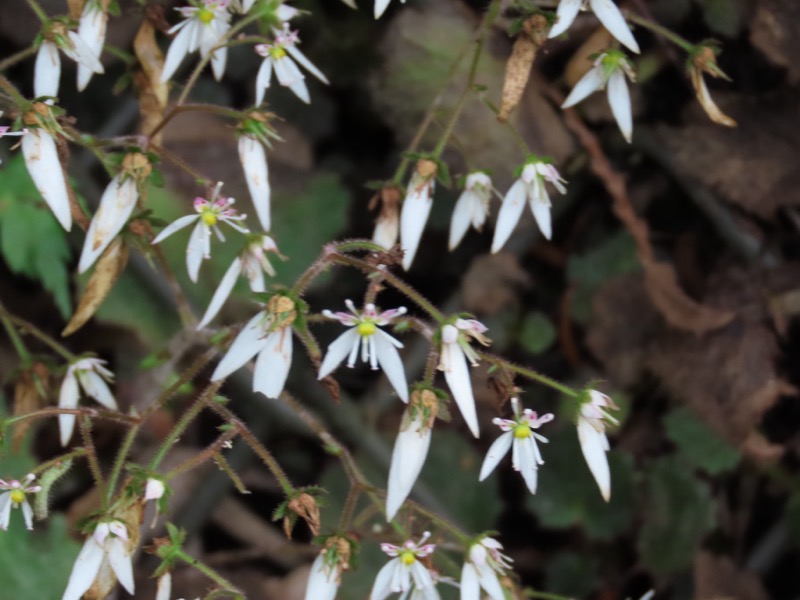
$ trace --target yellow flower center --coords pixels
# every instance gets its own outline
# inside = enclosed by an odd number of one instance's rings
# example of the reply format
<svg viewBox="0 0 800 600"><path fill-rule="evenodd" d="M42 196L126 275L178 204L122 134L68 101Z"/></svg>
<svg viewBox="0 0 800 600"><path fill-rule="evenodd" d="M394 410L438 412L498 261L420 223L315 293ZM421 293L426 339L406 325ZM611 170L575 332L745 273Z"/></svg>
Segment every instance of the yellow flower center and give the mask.
<svg viewBox="0 0 800 600"><path fill-rule="evenodd" d="M16 504L22 503L25 499L25 492L18 489L11 491L10 496L12 502Z"/></svg>
<svg viewBox="0 0 800 600"><path fill-rule="evenodd" d="M204 223L209 226L212 226L216 224L218 220L217 215L210 211L206 211L202 213L201 217Z"/></svg>
<svg viewBox="0 0 800 600"><path fill-rule="evenodd" d="M271 54L272 58L276 59L280 59L285 57L287 53L286 54L286 50L282 47L277 46L271 49Z"/></svg>
<svg viewBox="0 0 800 600"><path fill-rule="evenodd" d="M363 337L369 336L375 333L377 328L375 324L366 320L365 322L360 322L357 327L357 332Z"/></svg>
<svg viewBox="0 0 800 600"><path fill-rule="evenodd" d="M405 550L400 554L400 558L403 565L410 566L417 560L413 552L409 550Z"/></svg>
<svg viewBox="0 0 800 600"><path fill-rule="evenodd" d="M517 424L514 428L513 433L514 431L514 437L519 439L523 439L529 437L531 433L530 428L527 424Z"/></svg>
<svg viewBox="0 0 800 600"><path fill-rule="evenodd" d="M212 22L215 16L213 11L206 8L201 8L196 14L198 19L204 24L208 24Z"/></svg>

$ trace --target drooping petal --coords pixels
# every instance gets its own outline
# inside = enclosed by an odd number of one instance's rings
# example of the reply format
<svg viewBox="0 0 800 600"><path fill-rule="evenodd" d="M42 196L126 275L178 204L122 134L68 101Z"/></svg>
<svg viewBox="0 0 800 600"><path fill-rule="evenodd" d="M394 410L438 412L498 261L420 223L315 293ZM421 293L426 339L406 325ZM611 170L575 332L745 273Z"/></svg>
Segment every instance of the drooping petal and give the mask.
<svg viewBox="0 0 800 600"><path fill-rule="evenodd" d="M97 4L91 3L87 3L84 8L79 24L78 35L84 42L90 51L99 58L102 52L106 34L108 15L106 11L101 9ZM94 72L90 67L78 62L77 81L77 87L79 91L83 91L88 84Z"/></svg>
<svg viewBox="0 0 800 600"><path fill-rule="evenodd" d="M86 394L108 408L113 410L117 410L118 406L105 380L97 373L93 371L78 371L77 377Z"/></svg>
<svg viewBox="0 0 800 600"><path fill-rule="evenodd" d="M42 42L37 53L34 70L34 97L50 96L54 97L58 96L61 67L60 57L57 46L53 43L46 40Z"/></svg>
<svg viewBox="0 0 800 600"><path fill-rule="evenodd" d="M77 557L73 567L67 587L62 597L62 600L80 600L83 595L91 586L98 574L105 555L103 548L96 542L93 536L89 536Z"/></svg>
<svg viewBox="0 0 800 600"><path fill-rule="evenodd" d="M234 340L229 349L216 368L211 377L211 381L218 381L225 378L229 375L243 366L266 346L267 342L264 323L265 313L261 311L251 319L243 328Z"/></svg>
<svg viewBox="0 0 800 600"><path fill-rule="evenodd" d="M292 356L292 340L293 336L291 327L279 328L267 336L267 343L259 354L256 362L253 379L253 391L262 393L269 398L278 398L283 390L290 369Z"/></svg>
<svg viewBox="0 0 800 600"><path fill-rule="evenodd" d="M390 0L375 0L374 11L374 15L375 19L379 19L388 7Z"/></svg>
<svg viewBox="0 0 800 600"><path fill-rule="evenodd" d="M480 585L492 600L505 600L505 595L498 579L497 572L487 563L480 565L475 565Z"/></svg>
<svg viewBox="0 0 800 600"><path fill-rule="evenodd" d="M431 437L431 428L424 423L420 412L414 420L410 420L406 411L393 450L387 488L386 507L387 521L391 521L411 491L424 464L429 449Z"/></svg>
<svg viewBox="0 0 800 600"><path fill-rule="evenodd" d="M295 60L313 75L322 82L326 84L330 83L324 74L295 46L291 45L287 45L285 49Z"/></svg>
<svg viewBox="0 0 800 600"><path fill-rule="evenodd" d="M597 18L610 33L621 43L635 53L640 53L640 49L624 17L615 3L611 0L590 0L590 5Z"/></svg>
<svg viewBox="0 0 800 600"><path fill-rule="evenodd" d="M335 370L338 366L350 353L354 346L358 344L360 336L355 327L347 330L334 340L329 346L326 354L322 362L318 375L318 379L322 379Z"/></svg>
<svg viewBox="0 0 800 600"><path fill-rule="evenodd" d="M121 174L117 174L108 185L101 199L98 209L91 222L84 244L78 267L79 273L83 273L90 268L122 229L133 211L138 200L138 190L135 180L128 178L123 181Z"/></svg>
<svg viewBox="0 0 800 600"><path fill-rule="evenodd" d="M479 477L479 481L485 480L494 470L501 460L505 457L512 445L513 438L513 431L509 431L500 435L492 444L489 449L482 465Z"/></svg>
<svg viewBox="0 0 800 600"><path fill-rule="evenodd" d="M33 511L30 505L26 499L21 506L21 510L23 514L24 524L25 522L26 529L31 530L33 529Z"/></svg>
<svg viewBox="0 0 800 600"><path fill-rule="evenodd" d="M224 74L227 60L228 48L223 46L214 50L211 59L211 65L214 76L217 81L221 80Z"/></svg>
<svg viewBox="0 0 800 600"><path fill-rule="evenodd" d="M561 108L568 108L577 104L596 91L602 88L605 83L605 74L602 65L591 67L576 84L564 102L562 103Z"/></svg>
<svg viewBox="0 0 800 600"><path fill-rule="evenodd" d="M529 490L532 494L536 494L538 479L538 475L537 452L535 448L535 443L531 437L520 439L515 439L513 445L513 450L515 455L514 466L521 474Z"/></svg>
<svg viewBox="0 0 800 600"><path fill-rule="evenodd" d="M425 589L433 588L433 581L429 571L421 562L416 561L410 565L411 574L413 578L416 590Z"/></svg>
<svg viewBox="0 0 800 600"><path fill-rule="evenodd" d="M467 231L473 219L473 206L477 199L474 192L470 190L466 190L460 195L453 212L450 230L448 246L451 251L456 248L463 238Z"/></svg>
<svg viewBox="0 0 800 600"><path fill-rule="evenodd" d="M238 149L241 163L243 167L246 182L260 223L265 232L269 232L271 227L270 206L271 190L268 178L268 165L265 150L260 141L248 135L244 135L239 138Z"/></svg>
<svg viewBox="0 0 800 600"><path fill-rule="evenodd" d="M165 83L171 78L190 49L196 28L190 25L182 27L171 43L166 56L160 80L161 83Z"/></svg>
<svg viewBox="0 0 800 600"><path fill-rule="evenodd" d="M187 271L191 281L195 283L197 282L202 261L206 254L206 248L208 244L208 234L202 221L198 221L191 234L186 251L186 261Z"/></svg>
<svg viewBox="0 0 800 600"><path fill-rule="evenodd" d="M615 119L624 137L628 143L631 143L633 126L631 100L626 80L625 75L622 69L617 69L610 75L607 86L607 93L609 104Z"/></svg>
<svg viewBox="0 0 800 600"><path fill-rule="evenodd" d="M310 104L310 95L305 80L304 76L297 65L292 58L287 55L274 61L275 74L280 84L288 88L299 98L304 102Z"/></svg>
<svg viewBox="0 0 800 600"><path fill-rule="evenodd" d="M320 553L312 564L306 589L305 596L305 600L334 600L338 589L337 576L336 569L330 569L325 566L324 553Z"/></svg>
<svg viewBox="0 0 800 600"><path fill-rule="evenodd" d="M152 244L155 244L159 243L174 233L190 225L199 219L199 215L187 215L178 218L166 227L153 239Z"/></svg>
<svg viewBox="0 0 800 600"><path fill-rule="evenodd" d="M131 557L127 551L127 542L120 538L114 538L107 542L108 556L109 563L119 582L128 593L134 595L134 583Z"/></svg>
<svg viewBox="0 0 800 600"><path fill-rule="evenodd" d="M474 436L479 438L479 428L469 370L466 358L463 351L457 343L442 344L442 364L445 365L444 376L453 397L467 425Z"/></svg>
<svg viewBox="0 0 800 600"><path fill-rule="evenodd" d="M72 372L68 372L63 381L60 390L58 408L72 409L76 408L78 404L79 394L79 388L77 378ZM69 443L74 429L75 415L71 414L60 414L58 417L61 443L63 447Z"/></svg>
<svg viewBox="0 0 800 600"><path fill-rule="evenodd" d="M492 253L498 252L505 244L518 223L524 209L526 201L526 184L522 179L518 179L511 187L505 196L502 203L498 216L491 248Z"/></svg>
<svg viewBox="0 0 800 600"><path fill-rule="evenodd" d="M611 491L610 472L606 452L608 448L605 433L597 430L589 421L579 417L577 425L579 441L583 455L604 499L609 502Z"/></svg>
<svg viewBox="0 0 800 600"><path fill-rule="evenodd" d="M574 21L582 5L583 0L561 0L558 6L556 14L557 18L556 22L549 32L549 38L557 37L565 32Z"/></svg>
<svg viewBox="0 0 800 600"><path fill-rule="evenodd" d="M393 592L398 590L394 590L392 584L395 579L396 571L401 568L399 559L396 558L391 560L381 568L377 575L372 589L370 593L369 600L383 600Z"/></svg>
<svg viewBox="0 0 800 600"><path fill-rule="evenodd" d="M544 199L537 199L531 198L530 205L535 220L539 229L545 238L549 240L552 238L552 225L551 208L549 200L544 191L544 183L540 182L541 189L545 194Z"/></svg>
<svg viewBox="0 0 800 600"><path fill-rule="evenodd" d="M10 517L12 505L11 496L11 492L4 492L0 497L0 530L7 531L10 521Z"/></svg>
<svg viewBox="0 0 800 600"><path fill-rule="evenodd" d="M262 63L257 74L255 86L256 88L256 106L260 105L263 101L265 92L270 86L273 68L273 62L272 58L268 57Z"/></svg>
<svg viewBox="0 0 800 600"><path fill-rule="evenodd" d="M65 231L70 231L72 223L72 217L64 174L59 160L55 141L51 135L42 129L33 129L21 137L21 147L28 171L36 187Z"/></svg>
<svg viewBox="0 0 800 600"><path fill-rule="evenodd" d="M391 336L383 331L378 329L373 336L375 352L376 356L381 368L402 401L407 403L409 398L408 390L408 386L402 361Z"/></svg>
<svg viewBox="0 0 800 600"><path fill-rule="evenodd" d="M67 36L73 48L64 48L64 52L77 63L86 67L94 73L103 73L104 69L99 60L99 54L95 54L94 52L75 31L68 31Z"/></svg>
<svg viewBox="0 0 800 600"><path fill-rule="evenodd" d="M404 253L402 265L405 270L409 269L416 254L421 237L432 207L433 183L422 183L420 190L411 188L402 205L400 224L400 238ZM412 180L411 186L415 185Z"/></svg>
<svg viewBox="0 0 800 600"><path fill-rule="evenodd" d="M217 314L231 293L242 270L242 259L237 256L227 270L214 293L206 311L197 327L198 330L203 329Z"/></svg>

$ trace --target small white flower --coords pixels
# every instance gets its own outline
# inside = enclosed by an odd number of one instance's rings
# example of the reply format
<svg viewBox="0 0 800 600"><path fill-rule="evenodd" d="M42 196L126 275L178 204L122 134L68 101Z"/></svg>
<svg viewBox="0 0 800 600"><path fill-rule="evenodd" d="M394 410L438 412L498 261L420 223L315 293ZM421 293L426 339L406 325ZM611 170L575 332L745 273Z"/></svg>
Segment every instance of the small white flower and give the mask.
<svg viewBox="0 0 800 600"><path fill-rule="evenodd" d="M238 142L238 150L246 181L259 221L264 231L270 232L271 226L271 218L270 211L271 189L269 182L268 165L264 146L259 140L249 135L241 135Z"/></svg>
<svg viewBox="0 0 800 600"><path fill-rule="evenodd" d="M40 128L30 129L27 134L22 136L21 147L26 166L35 186L63 228L67 231L71 231L72 217L65 177L58 155L55 141L51 134L45 130Z"/></svg>
<svg viewBox="0 0 800 600"><path fill-rule="evenodd" d="M456 248L463 238L471 224L474 229L481 231L489 211L489 205L493 189L491 179L485 172L474 172L467 176L464 190L457 201L452 217L449 239L449 249L452 250Z"/></svg>
<svg viewBox="0 0 800 600"><path fill-rule="evenodd" d="M224 242L225 238L217 225L220 220L241 233L249 233L248 229L238 224L246 215L237 215L236 211L232 206L235 202L233 198L225 197L219 195L222 184L220 181L215 188L209 201L199 196L194 199L193 205L197 214L180 217L168 226L153 240L152 244L159 243L172 234L196 222L187 247L186 261L188 274L193 282L197 281L200 267L203 259L210 258L210 244L213 231L220 241Z"/></svg>
<svg viewBox="0 0 800 600"><path fill-rule="evenodd" d="M162 480L151 477L147 479L145 488L144 501L158 500L162 498L166 490L166 486Z"/></svg>
<svg viewBox="0 0 800 600"><path fill-rule="evenodd" d="M411 491L423 466L429 449L433 424L438 408L437 400L434 394L429 391L414 392L411 403L404 413L398 435L393 450L387 488L386 506L387 520L391 521Z"/></svg>
<svg viewBox="0 0 800 600"><path fill-rule="evenodd" d="M632 139L633 126L631 102L630 95L626 81L626 76L633 82L635 77L631 63L621 51L610 50L596 57L594 65L578 82L562 105L562 108L568 108L577 104L596 91L606 88L609 104L616 121L625 139L630 143Z"/></svg>
<svg viewBox="0 0 800 600"><path fill-rule="evenodd" d="M83 358L71 364L68 368L60 390L58 408L73 409L77 407L81 388L86 396L92 398L104 406L112 410L118 410L117 404L106 382L112 382L114 377L113 373L105 368L106 361L94 358ZM62 414L58 416L62 447L66 446L72 436L76 416L72 414Z"/></svg>
<svg viewBox="0 0 800 600"><path fill-rule="evenodd" d="M52 39L45 39L40 45L35 62L34 81L34 97L57 97L61 72L61 64L59 49L78 64L79 68L83 67L91 73L103 73L104 70L97 55L75 31L65 31L61 27L52 32Z"/></svg>
<svg viewBox="0 0 800 600"><path fill-rule="evenodd" d="M420 590L425 590L434 586L433 580L430 573L418 559L428 557L435 549L435 544L423 544L430 536L430 532L425 532L419 542L407 541L402 546L397 546L387 543L381 544L381 550L393 558L379 571L368 600L383 600L392 593L409 592L413 586Z"/></svg>
<svg viewBox="0 0 800 600"><path fill-rule="evenodd" d="M88 0L84 6L77 33L84 42L89 50L96 56L99 62L106 36L108 16L107 10L103 8L103 3L98 0ZM79 62L77 73L77 87L80 92L85 89L95 71L85 64Z"/></svg>
<svg viewBox="0 0 800 600"><path fill-rule="evenodd" d="M523 167L520 178L512 185L504 198L498 216L491 250L494 254L504 246L519 221L527 200L542 235L548 240L552 238L551 203L546 187L546 182L550 183L562 194L566 193L565 182L552 164L535 158Z"/></svg>
<svg viewBox="0 0 800 600"><path fill-rule="evenodd" d="M250 359L257 356L253 377L253 391L260 392L270 398L277 398L283 390L290 369L292 356L292 331L291 324L280 326L276 324L276 317L266 311L262 311L253 317L245 326L234 340L226 354L217 366L211 377L211 381L220 381L246 364Z"/></svg>
<svg viewBox="0 0 800 600"><path fill-rule="evenodd" d="M589 6L603 26L620 42L634 52L639 53L640 49L624 17L612 0L588 0ZM565 32L575 19L581 8L585 6L587 0L561 0L557 9L557 21L549 33L550 38L558 36Z"/></svg>
<svg viewBox="0 0 800 600"><path fill-rule="evenodd" d="M618 424L618 420L607 413L605 409L617 410L617 407L609 397L595 390L589 390L587 395L588 399L581 405L577 420L577 429L582 452L588 466L600 489L601 494L606 501L610 500L611 490L610 472L606 453L609 449L609 444L605 432L607 423Z"/></svg>
<svg viewBox="0 0 800 600"><path fill-rule="evenodd" d="M437 170L436 162L422 158L417 163L415 171L410 180L402 207L400 221L400 239L404 253L402 265L405 270L409 269L416 254L423 231L431 210Z"/></svg>
<svg viewBox="0 0 800 600"><path fill-rule="evenodd" d="M204 0L201 7L180 7L176 9L185 19L171 28L168 33L172 34L177 32L167 52L161 77L162 84L168 81L175 72L186 55L199 49L202 57L206 57L213 51L211 55L211 64L213 73L216 79L220 80L224 73L227 56L227 47L215 48L222 40L229 28L230 15L228 11L229 0Z"/></svg>
<svg viewBox="0 0 800 600"><path fill-rule="evenodd" d="M28 474L22 481L14 480L5 481L0 478L0 491L3 492L0 496L0 530L6 531L9 527L11 508L21 508L26 527L29 531L33 529L33 511L27 499L26 495L37 493L42 490L40 486L30 484L37 478L32 474Z"/></svg>
<svg viewBox="0 0 800 600"><path fill-rule="evenodd" d="M388 7L390 0L375 0L374 11L374 15L375 19L379 19ZM400 0L402 4L407 0Z"/></svg>
<svg viewBox="0 0 800 600"><path fill-rule="evenodd" d="M78 556L73 567L68 584L61 600L80 600L84 593L89 590L104 566L111 567L119 582L129 594L134 595L134 583L131 556L132 552L127 527L120 520L98 523L93 534L87 539Z"/></svg>
<svg viewBox="0 0 800 600"><path fill-rule="evenodd" d="M329 318L338 320L341 324L350 328L330 344L320 367L318 379L322 379L335 370L347 356L347 366L353 368L361 348L361 361L368 362L373 370L382 369L403 402L408 402L408 387L402 363L397 348L402 348L403 344L380 328L390 324L392 320L406 313L405 307L378 312L373 304L366 305L362 311L358 312L351 300L346 300L346 304L351 313L323 310L323 315Z"/></svg>
<svg viewBox="0 0 800 600"><path fill-rule="evenodd" d="M452 395L466 423L475 437L479 437L479 428L475 404L467 361L473 366L477 366L478 358L477 354L469 343L469 337L474 338L484 345L489 345L489 340L482 334L488 330L484 325L475 320L458 319L452 324L444 325L441 330L440 362L438 367L443 373Z"/></svg>
<svg viewBox="0 0 800 600"><path fill-rule="evenodd" d="M260 44L255 46L255 51L261 56L265 58L258 72L256 80L256 105L260 105L263 101L265 90L270 87L273 69L280 85L287 87L299 98L306 103L310 103L310 97L304 76L297 65L299 63L324 84L330 83L325 76L297 47L299 40L298 32L290 30L289 25L285 23L282 30L275 30L275 39L273 44Z"/></svg>
<svg viewBox="0 0 800 600"><path fill-rule="evenodd" d="M264 273L274 278L275 272L265 253L271 252L279 255L278 249L273 239L268 234L261 234L248 244L242 254L235 259L224 275L210 302L206 311L197 327L198 330L204 328L218 313L232 291L236 282L240 275L244 274L248 281L251 292L266 292Z"/></svg>
<svg viewBox="0 0 800 600"><path fill-rule="evenodd" d="M347 538L336 536L332 536L326 539L325 547L316 558L311 567L305 594L305 600L334 600L341 582L342 573L349 568L351 545Z"/></svg>
<svg viewBox="0 0 800 600"><path fill-rule="evenodd" d="M505 600L505 595L499 581L498 576L504 576L506 570L511 568L512 559L501 553L503 546L495 539L488 537L484 537L470 546L467 554L467 558L462 569L461 588L461 600L469 600L479 598L481 587L492 600Z"/></svg>
<svg viewBox="0 0 800 600"><path fill-rule="evenodd" d="M554 416L550 413L539 416L532 410L526 409L520 413L518 398L512 398L512 406L514 414L514 419L506 419L494 418L493 423L501 428L505 433L501 434L493 443L488 451L480 472L479 481L485 480L504 457L510 448L512 452L512 467L521 473L530 492L536 494L538 466L544 463L538 448L536 441L547 443L548 440L533 430L553 420Z"/></svg>

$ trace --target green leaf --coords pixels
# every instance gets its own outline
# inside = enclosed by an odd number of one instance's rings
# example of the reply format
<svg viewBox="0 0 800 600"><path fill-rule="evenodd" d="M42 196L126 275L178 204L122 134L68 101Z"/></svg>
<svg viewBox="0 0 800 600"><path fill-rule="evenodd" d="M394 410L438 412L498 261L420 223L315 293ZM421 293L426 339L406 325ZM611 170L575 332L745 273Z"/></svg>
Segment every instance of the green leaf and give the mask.
<svg viewBox="0 0 800 600"><path fill-rule="evenodd" d="M541 312L532 312L525 316L522 327L519 340L522 346L529 352L534 355L540 354L548 349L554 343L556 336L556 330L551 320Z"/></svg>
<svg viewBox="0 0 800 600"><path fill-rule="evenodd" d="M716 475L732 469L738 464L740 457L739 452L698 419L689 409L683 407L675 410L665 418L666 434L676 445L680 454L692 465L703 470L712 475Z"/></svg>
<svg viewBox="0 0 800 600"><path fill-rule="evenodd" d="M689 568L692 562L695 549L703 537L714 525L714 508L708 485L696 478L680 457L669 457L653 462L646 471L647 479L647 498L645 504L646 509L639 539L639 549L642 562L658 574L667 574Z"/></svg>
<svg viewBox="0 0 800 600"><path fill-rule="evenodd" d="M703 16L706 23L713 32L732 38L737 36L743 27L749 8L748 3L741 0L700 0L703 7Z"/></svg>
<svg viewBox="0 0 800 600"><path fill-rule="evenodd" d="M16 156L0 170L0 252L12 272L38 281L53 294L58 309L65 320L71 315L71 309L67 264L71 255L65 233L44 203L34 186L20 156Z"/></svg>
<svg viewBox="0 0 800 600"><path fill-rule="evenodd" d="M632 525L634 512L632 464L632 456L611 450L608 454L612 485L612 495L609 503L604 501L583 457L578 441L576 428L568 427L549 436L550 443L539 446L546 464L540 468L537 494L529 497L528 505L545 526L559 529L581 525L588 537L598 540L609 540L623 533Z"/></svg>

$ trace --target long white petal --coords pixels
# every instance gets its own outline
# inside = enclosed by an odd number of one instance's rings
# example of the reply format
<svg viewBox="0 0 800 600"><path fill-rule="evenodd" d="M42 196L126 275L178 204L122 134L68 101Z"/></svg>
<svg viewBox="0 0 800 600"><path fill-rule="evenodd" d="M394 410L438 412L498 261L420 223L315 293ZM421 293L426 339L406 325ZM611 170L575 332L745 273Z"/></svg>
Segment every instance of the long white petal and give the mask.
<svg viewBox="0 0 800 600"><path fill-rule="evenodd" d="M607 93L608 99L612 112L621 131L627 142L631 144L633 126L631 100L624 72L620 69L616 69L611 75L608 82Z"/></svg>
<svg viewBox="0 0 800 600"><path fill-rule="evenodd" d="M574 21L581 7L583 0L561 0L558 6L556 14L557 20L555 24L551 29L549 34L549 38L557 37L565 32Z"/></svg>
<svg viewBox="0 0 800 600"><path fill-rule="evenodd" d="M409 398L408 391L408 386L402 361L391 336L379 329L373 336L375 352L381 368L384 372L395 390L402 401L407 403Z"/></svg>
<svg viewBox="0 0 800 600"><path fill-rule="evenodd" d="M24 500L21 506L21 510L23 514L24 524L25 522L26 529L31 530L33 529L33 512L32 508L27 500Z"/></svg>
<svg viewBox="0 0 800 600"><path fill-rule="evenodd" d="M172 234L196 222L200 218L199 215L186 215L175 220L166 227L155 237L151 243L155 244L159 243Z"/></svg>
<svg viewBox="0 0 800 600"><path fill-rule="evenodd" d="M338 589L336 569L329 569L325 567L324 554L320 553L312 564L306 589L305 596L305 600L334 600Z"/></svg>
<svg viewBox="0 0 800 600"><path fill-rule="evenodd" d="M217 366L211 377L211 381L218 381L226 377L243 366L266 346L267 342L263 321L266 313L260 312L253 317L243 328L234 340L228 351Z"/></svg>
<svg viewBox="0 0 800 600"><path fill-rule="evenodd" d="M131 558L126 549L127 542L119 538L114 538L107 542L109 563L119 582L128 593L134 595L134 583Z"/></svg>
<svg viewBox="0 0 800 600"><path fill-rule="evenodd" d="M606 29L619 41L625 46L635 53L640 53L640 49L625 19L616 4L611 0L590 0L590 6L597 17Z"/></svg>
<svg viewBox="0 0 800 600"><path fill-rule="evenodd" d="M271 190L268 178L268 165L265 150L261 142L254 138L247 135L239 137L238 148L240 160L244 170L245 178L260 224L265 232L269 232L271 227L270 206Z"/></svg>
<svg viewBox="0 0 800 600"><path fill-rule="evenodd" d="M322 379L335 370L338 366L348 355L359 340L360 336L356 328L354 327L344 332L331 343L323 360L318 375L318 379Z"/></svg>
<svg viewBox="0 0 800 600"><path fill-rule="evenodd" d="M471 562L465 562L462 568L462 574L460 584L460 600L480 600L480 586L477 571Z"/></svg>
<svg viewBox="0 0 800 600"><path fill-rule="evenodd" d="M227 60L228 48L226 47L222 47L216 49L212 55L211 62L212 71L216 80L220 81L224 74Z"/></svg>
<svg viewBox="0 0 800 600"><path fill-rule="evenodd" d="M106 11L101 9L96 5L88 2L85 6L79 23L78 34L92 53L99 59L102 52L106 34L108 15ZM93 70L86 65L78 62L77 85L79 91L84 90L88 84L93 74Z"/></svg>
<svg viewBox="0 0 800 600"><path fill-rule="evenodd" d="M577 104L596 91L602 88L605 83L605 74L602 65L591 67L576 84L564 102L562 103L561 108L568 108Z"/></svg>
<svg viewBox="0 0 800 600"><path fill-rule="evenodd" d="M420 190L411 190L404 200L401 211L400 228L400 236L401 244L405 253L402 264L405 270L409 269L416 254L421 237L432 207L433 182L424 184ZM415 185L412 178L411 186Z"/></svg>
<svg viewBox="0 0 800 600"><path fill-rule="evenodd" d="M410 493L424 464L429 449L431 437L431 428L425 426L420 417L409 422L408 412L406 412L393 450L387 488L386 506L387 520L391 521L396 513Z"/></svg>
<svg viewBox="0 0 800 600"><path fill-rule="evenodd" d="M380 18L387 8L391 0L375 0L374 11L374 15L375 19Z"/></svg>
<svg viewBox="0 0 800 600"><path fill-rule="evenodd" d="M395 577L395 571L400 567L398 559L392 559L385 565L381 569L377 575L372 589L370 593L369 600L383 600L393 592L392 586L392 582Z"/></svg>
<svg viewBox="0 0 800 600"><path fill-rule="evenodd" d="M306 103L310 103L310 97L304 76L295 62L290 56L285 56L274 61L275 74L280 84L290 89L299 98Z"/></svg>
<svg viewBox="0 0 800 600"><path fill-rule="evenodd" d="M95 73L103 73L104 69L99 60L99 58L77 33L73 31L68 31L67 35L73 47L69 50L65 49L64 52L79 64L86 67Z"/></svg>
<svg viewBox="0 0 800 600"><path fill-rule="evenodd" d="M197 282L202 261L206 254L207 234L203 221L199 221L193 230L187 245L186 254L186 259L187 271L191 281L195 283Z"/></svg>
<svg viewBox="0 0 800 600"><path fill-rule="evenodd" d="M60 77L61 65L60 57L57 46L53 43L45 40L41 45L37 53L34 70L34 97L50 96L57 97L58 93Z"/></svg>
<svg viewBox="0 0 800 600"><path fill-rule="evenodd" d="M113 410L117 410L118 406L105 380L97 373L93 371L83 371L78 373L77 377L86 394L108 408Z"/></svg>
<svg viewBox="0 0 800 600"><path fill-rule="evenodd" d="M97 576L105 554L102 547L97 544L92 535L90 535L78 555L74 564L67 587L62 597L62 600L80 600L83 595L91 586Z"/></svg>
<svg viewBox="0 0 800 600"><path fill-rule="evenodd" d="M494 470L501 460L505 457L512 445L513 439L513 430L502 434L493 442L489 449L482 465L479 477L479 481L485 480Z"/></svg>
<svg viewBox="0 0 800 600"><path fill-rule="evenodd" d="M261 105L266 89L270 87L273 68L273 59L268 57L262 63L257 74L255 86L256 88L256 106Z"/></svg>
<svg viewBox="0 0 800 600"><path fill-rule="evenodd" d="M514 466L521 474L530 492L535 495L537 489L538 475L538 466L536 458L535 442L531 436L527 438L514 440L514 450L516 454L516 458Z"/></svg>
<svg viewBox="0 0 800 600"><path fill-rule="evenodd" d="M138 200L138 189L135 181L130 178L121 181L123 175L117 174L106 188L100 202L98 209L91 222L84 244L78 267L79 273L83 273L90 268L122 229L132 213Z"/></svg>
<svg viewBox="0 0 800 600"><path fill-rule="evenodd" d="M208 307L200 322L197 327L198 330L203 329L217 314L229 296L242 270L242 262L241 258L237 257L225 273L213 295Z"/></svg>
<svg viewBox="0 0 800 600"><path fill-rule="evenodd" d="M531 198L530 204L533 215L540 230L544 237L549 240L552 238L552 231L551 208L549 201L543 201Z"/></svg>
<svg viewBox="0 0 800 600"><path fill-rule="evenodd" d="M449 241L448 246L451 251L456 248L463 238L467 231L472 221L473 209L473 202L476 200L474 192L466 190L460 195L453 212L449 236Z"/></svg>
<svg viewBox="0 0 800 600"><path fill-rule="evenodd" d="M482 564L484 565L477 565L475 566L478 576L480 585L489 596L494 600L505 600L505 595L498 579L496 571L487 563Z"/></svg>
<svg viewBox="0 0 800 600"><path fill-rule="evenodd" d="M63 381L60 389L59 400L59 408L73 409L77 407L79 396L79 388L77 379L73 373L68 372ZM75 415L69 414L60 414L58 417L60 433L60 439L63 447L69 443L73 433L75 420Z"/></svg>
<svg viewBox="0 0 800 600"><path fill-rule="evenodd" d="M474 398L471 383L469 369L465 355L456 342L451 344L442 344L442 353L447 355L442 361L447 367L444 371L444 376L453 397L467 425L475 437L479 437L479 429Z"/></svg>
<svg viewBox="0 0 800 600"><path fill-rule="evenodd" d="M295 46L287 45L285 48L290 55L307 70L318 79L325 84L329 84L329 82L325 75Z"/></svg>
<svg viewBox="0 0 800 600"><path fill-rule="evenodd" d="M160 80L162 84L169 80L180 65L183 59L189 51L193 36L195 32L193 27L183 27L177 34L170 45L165 60Z"/></svg>
<svg viewBox="0 0 800 600"><path fill-rule="evenodd" d="M285 327L270 333L267 339L267 343L260 353L256 361L253 380L253 391L262 393L269 398L278 398L283 390L290 369L292 357L292 341L293 335L291 327Z"/></svg>
<svg viewBox="0 0 800 600"><path fill-rule="evenodd" d="M511 187L504 198L499 212L495 229L491 250L492 254L498 252L505 244L511 235L520 219L526 203L526 184L522 179L518 179Z"/></svg>
<svg viewBox="0 0 800 600"><path fill-rule="evenodd" d="M37 189L41 194L58 221L66 231L70 231L72 224L72 218L64 174L58 157L55 140L46 131L39 129L33 129L21 137L21 146L27 169Z"/></svg>
<svg viewBox="0 0 800 600"><path fill-rule="evenodd" d="M600 489L601 495L608 502L611 494L611 487L610 472L606 453L607 447L607 439L604 432L596 430L589 421L579 417L577 425L579 440L582 452L588 466Z"/></svg>

